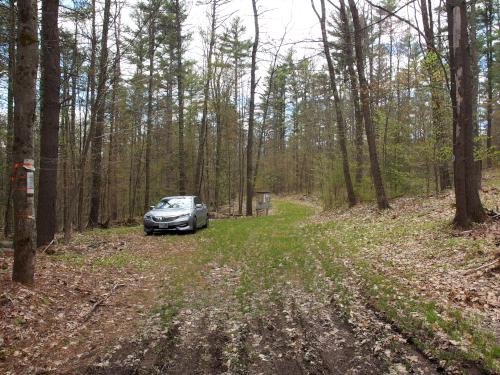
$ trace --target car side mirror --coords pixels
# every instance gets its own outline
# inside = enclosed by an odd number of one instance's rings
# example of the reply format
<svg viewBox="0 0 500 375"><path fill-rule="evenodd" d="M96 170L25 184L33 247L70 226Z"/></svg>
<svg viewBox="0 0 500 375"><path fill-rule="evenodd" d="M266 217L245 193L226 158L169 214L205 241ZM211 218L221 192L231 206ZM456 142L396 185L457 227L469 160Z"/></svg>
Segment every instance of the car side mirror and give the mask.
<svg viewBox="0 0 500 375"><path fill-rule="evenodd" d="M149 206L149 207L151 210L154 209L155 206Z"/></svg>
<svg viewBox="0 0 500 375"><path fill-rule="evenodd" d="M196 206L194 207L199 208L203 208L203 204L196 204Z"/></svg>

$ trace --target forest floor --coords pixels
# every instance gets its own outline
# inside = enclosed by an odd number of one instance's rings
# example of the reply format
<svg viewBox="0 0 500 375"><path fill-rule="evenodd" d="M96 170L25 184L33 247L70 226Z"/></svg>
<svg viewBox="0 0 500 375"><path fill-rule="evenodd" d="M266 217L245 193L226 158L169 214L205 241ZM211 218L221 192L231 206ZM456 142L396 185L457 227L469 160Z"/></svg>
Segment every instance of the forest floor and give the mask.
<svg viewBox="0 0 500 375"><path fill-rule="evenodd" d="M464 232L454 231L449 224L453 214L453 196L447 194L428 198L404 198L392 201L392 210L380 213L368 204L349 209L323 212L306 200L274 199L274 215L263 217L213 220L209 229L199 231L194 235L159 235L144 237L140 227L123 227L76 234L69 245L56 244L37 256L36 286L29 288L10 282L12 255L11 250L0 250L0 373L14 374L407 374L467 373L476 374L500 372L500 222L493 221ZM500 202L499 173L485 176L482 197L486 207L492 208Z"/></svg>

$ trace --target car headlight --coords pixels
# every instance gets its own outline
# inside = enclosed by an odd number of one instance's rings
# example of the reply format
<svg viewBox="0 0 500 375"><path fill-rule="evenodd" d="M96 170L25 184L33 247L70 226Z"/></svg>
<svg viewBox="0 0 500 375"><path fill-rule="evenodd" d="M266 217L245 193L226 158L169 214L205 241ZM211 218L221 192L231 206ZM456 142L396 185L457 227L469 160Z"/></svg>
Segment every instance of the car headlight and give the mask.
<svg viewBox="0 0 500 375"><path fill-rule="evenodd" d="M152 220L152 216L150 215L145 215L144 218L148 220Z"/></svg>

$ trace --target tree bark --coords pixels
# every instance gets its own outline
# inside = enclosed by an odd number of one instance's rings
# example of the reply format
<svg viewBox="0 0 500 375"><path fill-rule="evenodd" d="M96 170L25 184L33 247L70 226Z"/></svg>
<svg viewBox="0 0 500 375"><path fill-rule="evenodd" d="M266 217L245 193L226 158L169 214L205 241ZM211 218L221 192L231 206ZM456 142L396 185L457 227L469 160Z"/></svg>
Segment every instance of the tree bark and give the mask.
<svg viewBox="0 0 500 375"><path fill-rule="evenodd" d="M34 208L34 196L28 189L28 178L33 176L25 163L34 159L34 128L36 97L36 83L38 60L37 7L37 0L18 0L18 10L17 21L18 25L17 40L16 72L14 86L14 98L15 102L14 119L13 159L15 167L13 189L14 212L15 216L14 225L14 259L12 280L24 284L33 284L36 242Z"/></svg>
<svg viewBox="0 0 500 375"><path fill-rule="evenodd" d="M218 212L220 201L220 188L221 172L222 150L222 107L220 89L220 84L218 81L217 86L218 93L215 93L216 117L216 145L215 168L214 199L215 207L215 211ZM224 110L226 110L226 106L224 103Z"/></svg>
<svg viewBox="0 0 500 375"><path fill-rule="evenodd" d="M62 193L62 199L58 199L62 204L63 228L65 244L67 243L71 236L71 215L70 213L71 201L70 164L72 160L70 155L71 151L70 142L70 133L71 121L68 107L63 107L61 111L60 129L61 131L61 146L60 155L62 163L62 178L63 182ZM71 100L71 111L73 107L73 101L70 92L70 76L73 72L74 65L69 67L69 59L63 59L63 71L61 85L62 83L62 98Z"/></svg>
<svg viewBox="0 0 500 375"><path fill-rule="evenodd" d="M65 157L68 158L64 171L67 173L68 180L64 187L64 192L66 196L64 202L64 241L68 243L71 238L72 234L76 192L77 194L76 174L74 171L76 158L75 153L76 110L77 102L78 72L79 73L77 44L78 38L78 28L76 22L72 50L72 64L70 73L71 77L71 108L69 128L67 132L67 138L63 147L65 153Z"/></svg>
<svg viewBox="0 0 500 375"><path fill-rule="evenodd" d="M136 185L141 167L141 157L135 157L142 154L142 148L138 152L139 134L141 130L143 113L142 92L142 83L136 83L137 78L141 79L143 72L143 56L142 54L137 57L136 71L134 76L136 77L133 82L134 88L134 92L132 100L132 106L134 110L133 117L134 121L131 131L130 149L128 197L129 204L128 205L129 210L128 217L129 222L132 222L135 215L136 203ZM134 165L136 161L138 165Z"/></svg>
<svg viewBox="0 0 500 375"><path fill-rule="evenodd" d="M356 159L355 182L358 186L361 183L363 174L363 115L360 106L358 83L354 67L353 44L351 34L351 30L348 19L344 1L340 0L340 15L343 27L343 31L345 40L345 46L344 50L351 88L352 100L354 108L356 125L355 126L355 137Z"/></svg>
<svg viewBox="0 0 500 375"><path fill-rule="evenodd" d="M251 75L250 92L249 115L247 145L247 166L246 185L247 183L246 192L247 193L246 200L246 216L252 216L253 212L253 153L255 110L256 75L257 53L259 41L259 25L257 5L257 0L252 0L253 13L254 19L255 35L252 50Z"/></svg>
<svg viewBox="0 0 500 375"><path fill-rule="evenodd" d="M472 84L473 87L472 92L472 107L473 115L472 113L473 129L473 145L474 149L480 149L480 144L479 140L480 132L480 128L478 118L478 106L479 84L479 64L477 34L477 23L476 4L476 0L472 0L469 2L470 12L469 20L470 18L470 43L471 65L473 81ZM481 187L482 175L482 160L474 160L475 178L478 191Z"/></svg>
<svg viewBox="0 0 500 375"><path fill-rule="evenodd" d="M9 22L8 57L8 99L7 103L8 107L6 143L6 176L12 177L12 172L13 158L12 149L14 122L14 87L16 60L16 13L15 0L9 0ZM12 180L9 179L5 196L4 237L9 238L12 234L13 227L12 184Z"/></svg>
<svg viewBox="0 0 500 375"><path fill-rule="evenodd" d="M258 177L259 170L264 140L264 136L267 129L267 120L269 109L269 105L270 93L272 84L273 76L275 69L273 65L269 80L269 84L268 89L266 93L265 98L263 105L263 110L262 121L259 133L257 148L257 152L253 180L253 189L255 189L257 177Z"/></svg>
<svg viewBox="0 0 500 375"><path fill-rule="evenodd" d="M102 180L101 171L105 115L105 102L107 77L108 45L107 47L110 13L110 6L111 0L106 0L104 6L103 26L101 40L101 51L99 65L99 73L97 89L97 96L95 104L96 114L96 126L94 134L92 138L91 159L92 165L91 205L88 225L92 228L98 225L99 220L101 197L101 184Z"/></svg>
<svg viewBox="0 0 500 375"><path fill-rule="evenodd" d="M485 214L478 194L474 168L473 147L472 99L473 86L471 64L469 52L469 44L467 14L466 4L464 0L447 0L449 50L450 52L451 94L453 109L453 140L454 162L454 174L456 205L456 212L454 221L455 225L461 228L469 228L472 222L480 222L484 220Z"/></svg>
<svg viewBox="0 0 500 375"><path fill-rule="evenodd" d="M354 0L349 0L349 6L353 20L356 58L358 74L360 84L362 108L365 125L365 129L369 151L371 172L377 203L379 209L386 209L390 207L387 199L379 165L375 139L373 123L370 106L370 94L368 85L364 71L364 55L362 47L362 31L358 11Z"/></svg>
<svg viewBox="0 0 500 375"><path fill-rule="evenodd" d="M431 94L432 121L434 133L434 137L436 144L439 187L440 191L451 188L451 181L448 166L443 153L445 148L446 140L445 105L442 90L442 82L438 79L441 75L441 70L435 48L433 26L431 18L432 14L432 9L427 7L427 0L421 0L420 5L426 43L426 69L428 74Z"/></svg>
<svg viewBox="0 0 500 375"><path fill-rule="evenodd" d="M181 19L182 15L180 1L176 0L175 3L176 32L177 54L177 74L178 96L178 167L179 179L178 186L179 194L182 195L186 194L186 183L185 160L184 137L184 77L182 55L183 57L182 48L182 21Z"/></svg>
<svg viewBox="0 0 500 375"><path fill-rule="evenodd" d="M117 176L118 146L120 143L119 135L120 113L118 102L118 94L120 86L121 70L120 64L121 54L120 28L121 24L121 15L118 10L118 22L115 26L115 33L116 53L113 72L113 88L111 102L111 113L108 162L107 186L108 204L107 209L108 215L108 219L112 221L116 221L118 217L118 202L116 185L117 183Z"/></svg>
<svg viewBox="0 0 500 375"><path fill-rule="evenodd" d="M310 0L312 5L320 22L321 30L322 34L323 48L328 67L330 82L330 87L333 93L337 124L337 130L342 159L342 163L345 187L347 193L348 203L350 207L354 206L356 203L356 199L350 173L348 156L345 133L346 126L342 111L342 103L337 89L336 80L336 75L327 38L326 23L326 17L325 0L320 0L321 14L316 11L314 4L314 0Z"/></svg>
<svg viewBox="0 0 500 375"><path fill-rule="evenodd" d="M239 80L238 59L236 56L234 60L235 66L234 70L235 80L235 89L234 98L235 108L238 115L237 123L238 125L238 215L242 215L243 211L244 182L244 162L243 137L244 139L243 130L243 121L238 101L238 94L239 86L238 88Z"/></svg>
<svg viewBox="0 0 500 375"><path fill-rule="evenodd" d="M58 158L59 146L60 78L60 64L59 60L60 54L59 40L58 17L59 0L42 0L41 52L41 81L40 85L41 91L40 118L40 161L39 184L39 198L37 202L37 212L44 214L37 216L37 245L42 246L48 244L54 239L57 223L56 205L57 199Z"/></svg>
<svg viewBox="0 0 500 375"><path fill-rule="evenodd" d="M203 178L203 168L207 138L208 124L208 112L209 92L210 84L212 77L212 57L216 39L216 33L217 11L218 0L212 0L211 19L209 41L209 47L207 57L207 74L204 85L204 94L202 118L200 129L197 160L196 165L195 179L196 189L196 193L199 197L201 194Z"/></svg>
<svg viewBox="0 0 500 375"><path fill-rule="evenodd" d="M96 58L97 43L96 26L96 7L95 0L92 0L91 45L91 52L87 80L88 80L87 87L84 127L84 134L80 137L83 138L80 157L78 183L78 207L77 218L78 230L81 231L85 228L84 219L84 207L85 177L88 153L94 131L96 126L95 95ZM90 126L87 132L87 114L89 106L91 111L90 116Z"/></svg>
<svg viewBox="0 0 500 375"><path fill-rule="evenodd" d="M149 49L148 53L149 57L149 66L148 89L147 123L146 134L145 170L145 186L144 209L145 213L149 210L150 202L150 175L151 141L153 110L153 88L154 66L155 40L155 21L151 15L149 27Z"/></svg>
<svg viewBox="0 0 500 375"><path fill-rule="evenodd" d="M173 155L174 143L172 138L173 132L173 89L174 85L172 72L171 65L168 70L166 81L166 98L165 113L166 117L165 120L166 134L165 149L166 165L167 171L169 168L169 163L172 163ZM167 182L167 189L173 191L174 189L175 180L169 179ZM170 56L173 54L170 50Z"/></svg>
<svg viewBox="0 0 500 375"><path fill-rule="evenodd" d="M486 80L486 92L487 96L486 109L486 145L488 154L486 160L487 168L491 168L493 164L490 152L492 147L492 129L493 107L493 61L494 53L493 40L494 36L492 34L494 14L493 11L493 0L486 0L485 18L486 40L486 65L487 69Z"/></svg>

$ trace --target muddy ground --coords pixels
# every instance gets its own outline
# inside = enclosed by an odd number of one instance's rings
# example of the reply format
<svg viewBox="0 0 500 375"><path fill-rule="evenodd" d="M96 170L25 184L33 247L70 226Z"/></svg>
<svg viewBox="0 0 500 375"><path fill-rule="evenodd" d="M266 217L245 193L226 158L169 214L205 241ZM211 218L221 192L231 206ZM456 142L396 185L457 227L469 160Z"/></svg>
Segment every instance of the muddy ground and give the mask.
<svg viewBox="0 0 500 375"><path fill-rule="evenodd" d="M371 311L365 311L364 322L351 319L338 310L334 300L322 303L312 300L304 293L284 301L270 302L264 314L240 313L233 311L207 308L202 311L182 310L169 329L161 331L152 329L146 337L138 341L125 341L113 351L100 358L96 364L75 369L68 374L220 374L280 374L284 375L315 374L433 374L443 373L444 369L420 353L388 324L381 320Z"/></svg>

